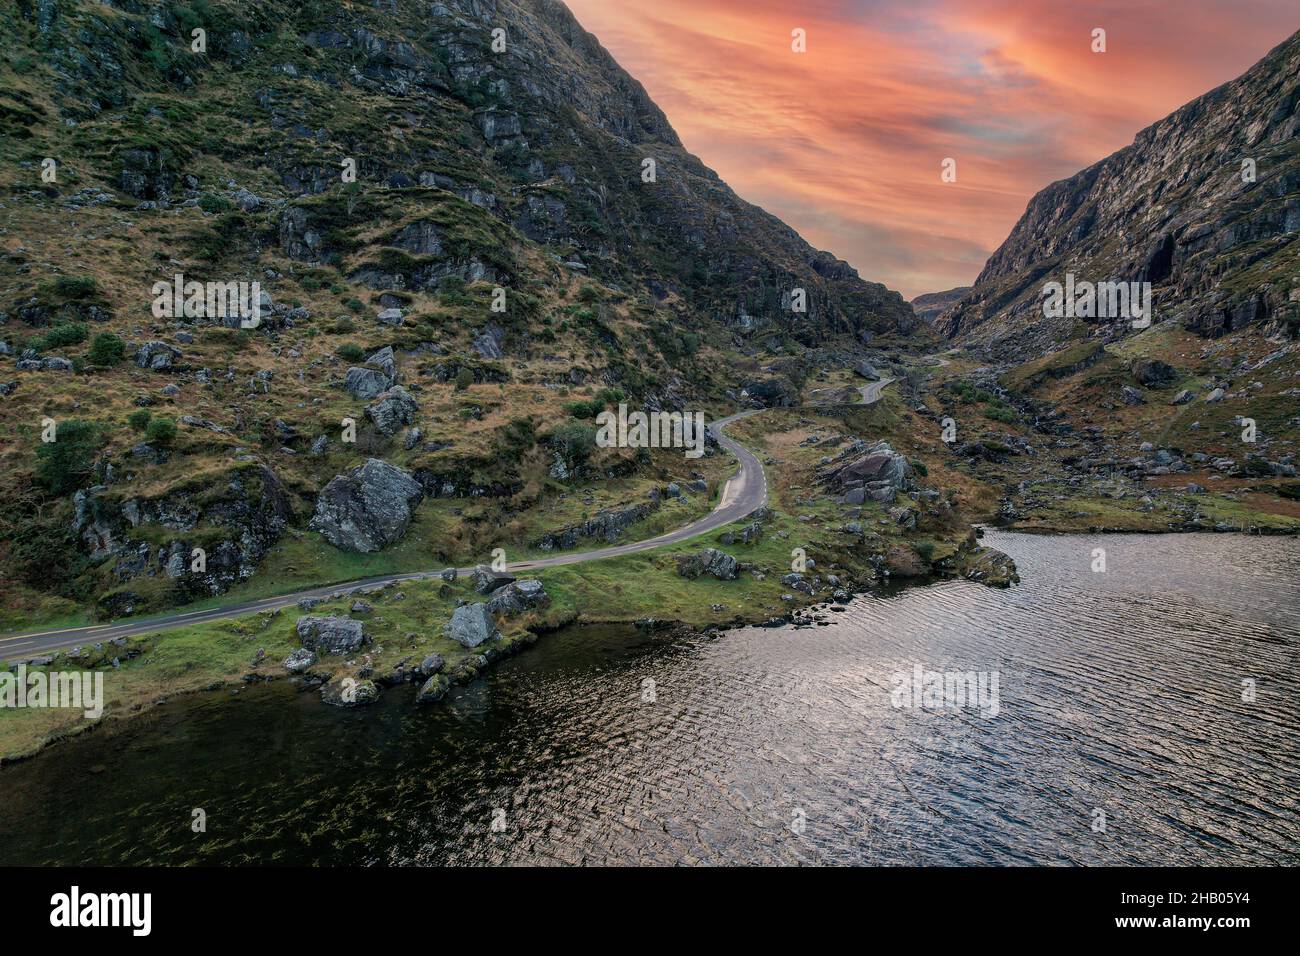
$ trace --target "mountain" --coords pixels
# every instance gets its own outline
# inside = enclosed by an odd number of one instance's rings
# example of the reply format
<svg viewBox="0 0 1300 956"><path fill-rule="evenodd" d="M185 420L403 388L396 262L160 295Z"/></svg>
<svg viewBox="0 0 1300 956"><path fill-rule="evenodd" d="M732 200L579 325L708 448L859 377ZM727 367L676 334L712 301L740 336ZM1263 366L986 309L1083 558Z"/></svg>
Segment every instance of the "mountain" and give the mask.
<svg viewBox="0 0 1300 956"><path fill-rule="evenodd" d="M12 0L0 3L0 352L13 371L0 376L3 453L0 565L9 609L62 612L91 599L112 615L207 596L266 574L265 557L278 548L300 576L339 558L310 531L329 527L318 503L328 485L333 509L382 512L384 527L327 539L425 550L421 562L541 533L543 504L578 524L586 513L567 497L577 487L611 505L642 506L605 491L604 479L664 473L653 456L590 448L590 417L606 406L731 409L748 399L787 404L818 359L911 331L916 321L902 297L807 243L788 225L743 200L683 146L663 113L562 4L548 0L187 2ZM189 312L154 308L178 275L187 283L260 283L260 325L250 329L201 300ZM376 505L357 489L372 474L394 495ZM203 574L181 574L187 555L201 545L210 560ZM48 448L40 439L46 418L62 429ZM339 439L343 419L355 421L356 443ZM387 461L420 487L369 464Z"/></svg>
<svg viewBox="0 0 1300 956"><path fill-rule="evenodd" d="M1092 323L1043 317L1043 284L1065 281L1068 272L1079 280L1151 282L1156 323L1171 319L1200 335L1213 336L1251 325L1265 334L1295 335L1300 325L1300 306L1294 296L1300 236L1300 36L1297 32L1239 78L1207 93L1139 133L1131 145L1036 194L1004 243L990 257L972 289L938 323L938 329L992 357L1025 360L1060 348L1070 341L1096 334L1106 339L1128 334L1128 322Z"/></svg>
<svg viewBox="0 0 1300 956"><path fill-rule="evenodd" d="M917 319L922 322L931 324L945 311L964 297L970 290L970 286L963 286L940 292L922 294L910 300L910 304Z"/></svg>

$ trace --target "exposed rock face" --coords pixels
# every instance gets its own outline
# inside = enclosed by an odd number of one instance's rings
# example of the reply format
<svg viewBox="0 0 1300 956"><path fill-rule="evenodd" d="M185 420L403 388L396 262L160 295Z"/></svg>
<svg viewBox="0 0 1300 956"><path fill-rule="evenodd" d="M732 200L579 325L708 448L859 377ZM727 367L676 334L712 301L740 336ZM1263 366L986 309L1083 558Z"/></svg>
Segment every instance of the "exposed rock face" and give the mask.
<svg viewBox="0 0 1300 956"><path fill-rule="evenodd" d="M535 544L544 551L572 549L583 539L596 539L611 543L617 541L630 526L652 514L659 506L658 500L621 509L601 511L582 523L544 534Z"/></svg>
<svg viewBox="0 0 1300 956"><path fill-rule="evenodd" d="M418 404L401 385L395 386L380 394L377 400L366 408L365 414L379 432L390 436L395 434L401 427L413 424L418 412Z"/></svg>
<svg viewBox="0 0 1300 956"><path fill-rule="evenodd" d="M486 603L476 603L456 608L451 619L445 630L448 636L467 648L474 648L498 635L494 619Z"/></svg>
<svg viewBox="0 0 1300 956"><path fill-rule="evenodd" d="M1053 183L1035 196L1005 242L992 254L971 291L937 321L937 327L947 336L960 336L992 355L1025 360L1054 350L1070 336L1073 318L1049 319L1042 314L1042 285L1050 280L1064 283L1067 270L1080 280L1149 282L1153 284L1155 321L1175 317L1187 328L1207 336L1259 322L1294 335L1300 324L1300 308L1288 300L1300 222L1300 99L1294 79L1300 71L1300 35L1296 33L1239 78L1200 97L1137 135L1134 143L1068 179ZM1114 324L1116 334L1126 334L1127 320L1105 320ZM1243 175L1243 161L1253 161L1253 177Z"/></svg>
<svg viewBox="0 0 1300 956"><path fill-rule="evenodd" d="M340 654L353 652L359 649L365 641L362 623L349 618L333 617L304 616L299 618L296 624L296 632L304 648L319 654Z"/></svg>
<svg viewBox="0 0 1300 956"><path fill-rule="evenodd" d="M276 543L293 516L289 494L271 468L258 464L233 473L225 484L200 493L199 488L181 487L157 498L122 498L117 490L101 484L75 493L72 530L93 562L113 559L113 576L124 582L136 577L169 577L180 597L191 599L216 595L253 575L265 554ZM163 545L150 544L160 531L174 535ZM196 564L194 549L202 536L203 560Z"/></svg>
<svg viewBox="0 0 1300 956"><path fill-rule="evenodd" d="M922 294L912 299L910 304L917 319L928 325L933 323L945 312L970 291L971 287L957 287L952 289L940 292Z"/></svg>
<svg viewBox="0 0 1300 956"><path fill-rule="evenodd" d="M521 614L528 610L544 608L549 605L551 600L540 581L535 579L528 579L511 583L496 591L487 603L490 613L511 616Z"/></svg>
<svg viewBox="0 0 1300 956"><path fill-rule="evenodd" d="M739 564L734 557L717 549L707 548L696 554L677 556L678 574L684 577L695 579L704 574L708 574L720 580L735 580Z"/></svg>
<svg viewBox="0 0 1300 956"><path fill-rule="evenodd" d="M330 543L344 550L366 553L381 550L397 541L405 533L412 516L412 510L424 497L423 487L408 473L379 459L370 459L345 475L336 476L320 493L310 528L323 534Z"/></svg>

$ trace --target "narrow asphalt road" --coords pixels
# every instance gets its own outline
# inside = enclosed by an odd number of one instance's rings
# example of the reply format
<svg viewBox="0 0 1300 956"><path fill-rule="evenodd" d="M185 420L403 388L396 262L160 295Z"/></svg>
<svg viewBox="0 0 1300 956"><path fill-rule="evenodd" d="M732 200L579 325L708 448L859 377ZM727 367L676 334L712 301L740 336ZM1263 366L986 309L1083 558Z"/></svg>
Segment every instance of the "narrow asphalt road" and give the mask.
<svg viewBox="0 0 1300 956"><path fill-rule="evenodd" d="M436 577L440 569L394 574L319 587L278 596L207 609L129 621L8 635L0 639L0 660L15 662L61 649L133 635L152 633L188 625L289 606L304 598L356 591L391 583ZM726 525L765 505L768 498L766 477L760 462L752 453L722 432L726 425L759 412L755 408L713 422L708 428L721 446L737 457L741 468L726 484L717 505L708 515L680 528L653 538L595 550L563 554L509 564L507 569L513 573L585 562L641 552L676 543ZM467 573L473 568L462 568L460 573Z"/></svg>
<svg viewBox="0 0 1300 956"><path fill-rule="evenodd" d="M873 404L881 398L881 394L884 388L896 380L893 378L886 378L858 387L863 399L862 404Z"/></svg>

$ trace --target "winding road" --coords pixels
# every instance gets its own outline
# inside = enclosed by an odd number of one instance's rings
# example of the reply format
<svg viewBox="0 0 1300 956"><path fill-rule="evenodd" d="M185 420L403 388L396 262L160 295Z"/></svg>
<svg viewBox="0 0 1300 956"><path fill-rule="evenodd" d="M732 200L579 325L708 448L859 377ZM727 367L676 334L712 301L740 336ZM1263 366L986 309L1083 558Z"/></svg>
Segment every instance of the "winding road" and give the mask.
<svg viewBox="0 0 1300 956"><path fill-rule="evenodd" d="M289 606L304 598L344 594L388 584L436 577L441 569L392 574L314 588L268 598L217 607L129 621L6 635L0 639L0 660L15 662L61 649L123 637L158 632L192 624L212 621ZM508 564L511 573L573 564L637 553L685 540L734 522L766 504L768 497L766 476L757 456L722 432L727 425L762 411L756 408L715 421L708 427L712 436L739 460L739 471L726 483L716 507L707 515L680 528L649 539L588 551L568 553ZM467 573L473 568L461 568L460 573Z"/></svg>
<svg viewBox="0 0 1300 956"><path fill-rule="evenodd" d="M398 582L430 579L440 574L440 569L392 574L322 586L282 595L206 609L111 623L11 634L0 637L0 661L27 660L66 648L124 637L156 632L290 606L305 598L322 598L335 594L345 594ZM756 455L723 433L725 426L758 413L764 409L752 409L714 421L708 429L719 445L737 457L740 468L724 487L718 503L709 514L678 529L649 539L587 551L569 553L510 563L507 569L513 573L580 563L647 551L666 545L677 543L732 523L765 505L768 499L767 478ZM882 390L895 379L885 379L860 387L866 405L880 399ZM468 573L473 568L460 568L459 573Z"/></svg>

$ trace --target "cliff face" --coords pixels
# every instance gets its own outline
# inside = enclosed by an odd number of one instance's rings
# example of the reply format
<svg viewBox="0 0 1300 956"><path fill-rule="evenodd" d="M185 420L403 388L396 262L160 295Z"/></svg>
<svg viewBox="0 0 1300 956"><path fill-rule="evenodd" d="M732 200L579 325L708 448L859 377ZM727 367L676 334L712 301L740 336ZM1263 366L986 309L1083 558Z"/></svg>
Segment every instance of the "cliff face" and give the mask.
<svg viewBox="0 0 1300 956"><path fill-rule="evenodd" d="M1004 243L992 254L971 291L937 323L941 333L966 340L995 356L1023 359L1052 350L1082 331L1072 320L1045 319L1042 308L1042 286L1072 273L1080 280L1152 282L1156 322L1175 318L1187 328L1208 337L1256 323L1269 333L1295 334L1300 321L1300 307L1292 297L1300 256L1300 33L1296 33L1239 78L1208 93L1139 133L1132 145L1037 194ZM1115 322L1103 335L1123 335L1128 323Z"/></svg>

